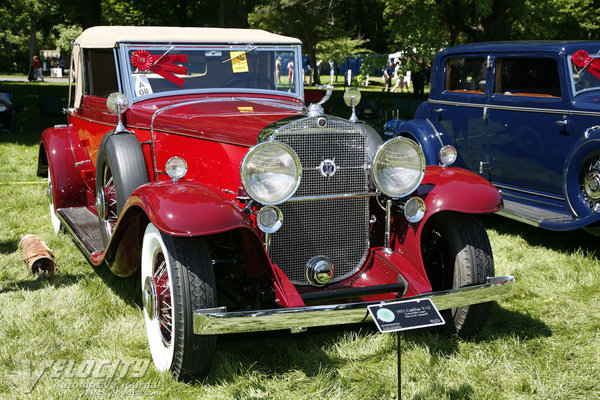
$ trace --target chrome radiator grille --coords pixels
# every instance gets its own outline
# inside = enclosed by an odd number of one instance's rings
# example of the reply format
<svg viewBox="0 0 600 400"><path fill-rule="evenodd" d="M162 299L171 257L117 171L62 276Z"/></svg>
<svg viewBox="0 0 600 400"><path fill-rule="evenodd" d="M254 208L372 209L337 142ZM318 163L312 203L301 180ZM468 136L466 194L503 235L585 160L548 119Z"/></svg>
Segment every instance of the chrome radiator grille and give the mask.
<svg viewBox="0 0 600 400"><path fill-rule="evenodd" d="M326 127L318 127L315 117L295 122L285 127L276 134L275 139L288 145L297 153L302 165L302 176L300 185L294 197L322 196L355 193L366 193L368 189L368 144L366 135L356 125L343 120L332 118L328 119ZM334 175L330 177L324 177L320 171L320 165L326 160L333 160L337 169Z"/></svg>
<svg viewBox="0 0 600 400"><path fill-rule="evenodd" d="M341 280L355 273L365 260L369 246L369 197L345 198L334 197L349 194L363 194L369 192L368 167L368 143L366 135L356 125L343 120L328 118L326 127L319 127L315 118L297 121L277 131L275 140L288 144L296 152L301 162L303 173L298 191L291 200L279 206L283 214L283 226L279 231L271 235L269 253L271 260L278 265L294 284L307 285L306 264L312 258L318 256L328 257L333 263L335 268L333 282ZM320 164L326 160L333 160L337 171L330 177L323 176L320 171ZM319 196L331 196L326 199L305 199Z"/></svg>

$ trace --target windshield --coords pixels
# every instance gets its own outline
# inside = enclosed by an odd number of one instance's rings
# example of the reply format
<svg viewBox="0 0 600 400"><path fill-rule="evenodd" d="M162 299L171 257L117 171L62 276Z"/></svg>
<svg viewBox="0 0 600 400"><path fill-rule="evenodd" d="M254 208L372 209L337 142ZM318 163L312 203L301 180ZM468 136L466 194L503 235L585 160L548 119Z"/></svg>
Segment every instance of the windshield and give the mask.
<svg viewBox="0 0 600 400"><path fill-rule="evenodd" d="M576 95L582 92L600 89L600 55L596 53L589 53L585 50L580 50L569 56L569 66L574 94Z"/></svg>
<svg viewBox="0 0 600 400"><path fill-rule="evenodd" d="M199 91L212 92L269 91L284 92L297 97L302 84L302 77L299 83L295 78L300 51L299 46L229 46L151 45L124 45L121 51L127 62L122 66L125 76L124 83L129 86L134 98L137 98L169 92L180 92Z"/></svg>

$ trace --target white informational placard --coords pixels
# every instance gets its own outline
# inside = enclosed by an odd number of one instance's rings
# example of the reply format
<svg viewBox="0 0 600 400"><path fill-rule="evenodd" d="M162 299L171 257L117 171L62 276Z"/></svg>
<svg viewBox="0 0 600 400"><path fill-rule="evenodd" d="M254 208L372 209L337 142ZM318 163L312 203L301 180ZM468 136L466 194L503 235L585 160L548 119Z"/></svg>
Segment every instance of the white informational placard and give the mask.
<svg viewBox="0 0 600 400"><path fill-rule="evenodd" d="M386 333L436 326L445 324L445 321L429 297L421 299L401 301L390 303L385 303L368 306L368 310L376 325L381 333Z"/></svg>

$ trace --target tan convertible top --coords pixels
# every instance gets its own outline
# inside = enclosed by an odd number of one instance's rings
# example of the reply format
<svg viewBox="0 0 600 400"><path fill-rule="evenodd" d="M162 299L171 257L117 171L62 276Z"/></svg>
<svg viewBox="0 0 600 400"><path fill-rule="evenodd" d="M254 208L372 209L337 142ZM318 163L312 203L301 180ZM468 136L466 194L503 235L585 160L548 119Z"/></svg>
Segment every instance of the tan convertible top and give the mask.
<svg viewBox="0 0 600 400"><path fill-rule="evenodd" d="M148 42L171 43L245 43L268 44L301 44L300 40L290 37L274 34L263 30L253 29L209 28L181 27L135 26L97 26L85 30L76 40L83 48L113 48L118 42Z"/></svg>

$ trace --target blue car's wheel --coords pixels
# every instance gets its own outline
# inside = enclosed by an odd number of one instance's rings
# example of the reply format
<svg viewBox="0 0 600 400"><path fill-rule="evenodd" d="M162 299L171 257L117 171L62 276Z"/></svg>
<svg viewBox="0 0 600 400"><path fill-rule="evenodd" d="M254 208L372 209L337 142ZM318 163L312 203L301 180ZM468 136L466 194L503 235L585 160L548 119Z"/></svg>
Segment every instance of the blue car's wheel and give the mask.
<svg viewBox="0 0 600 400"><path fill-rule="evenodd" d="M582 169L579 183L582 196L584 201L590 209L591 211L596 212L600 211L600 156L595 156L586 161Z"/></svg>

